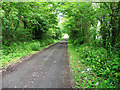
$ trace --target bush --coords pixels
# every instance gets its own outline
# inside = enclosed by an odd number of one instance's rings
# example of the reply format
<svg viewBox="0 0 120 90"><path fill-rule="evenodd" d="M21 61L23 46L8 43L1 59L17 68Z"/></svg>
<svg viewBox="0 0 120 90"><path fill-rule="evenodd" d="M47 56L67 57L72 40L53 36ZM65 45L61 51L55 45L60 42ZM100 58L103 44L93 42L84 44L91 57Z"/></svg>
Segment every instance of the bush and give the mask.
<svg viewBox="0 0 120 90"><path fill-rule="evenodd" d="M34 40L27 42L17 42L11 43L9 47L4 45L2 45L2 50L0 51L4 54L2 54L0 65L1 63L3 67L12 62L18 62L20 58L28 55L31 54L35 53L35 52L40 50L40 49L44 48L48 45L52 43L59 41L57 40L51 39L48 39L40 41L38 40Z"/></svg>
<svg viewBox="0 0 120 90"><path fill-rule="evenodd" d="M113 54L108 53L106 49L102 47L98 47L88 46L88 44L83 44L78 46L74 46L74 49L76 53L78 53L79 60L78 61L80 60L81 63L87 66L93 70L91 71L97 75L98 78L99 76L99 81L102 83L98 86L101 88L109 87L109 88L113 87L117 87L119 86L118 79L120 73L117 71L119 71L118 68L119 63L118 63L119 58L118 54L111 53Z"/></svg>
<svg viewBox="0 0 120 90"><path fill-rule="evenodd" d="M31 50L35 51L39 51L40 49L40 42L34 42L30 44L30 46Z"/></svg>

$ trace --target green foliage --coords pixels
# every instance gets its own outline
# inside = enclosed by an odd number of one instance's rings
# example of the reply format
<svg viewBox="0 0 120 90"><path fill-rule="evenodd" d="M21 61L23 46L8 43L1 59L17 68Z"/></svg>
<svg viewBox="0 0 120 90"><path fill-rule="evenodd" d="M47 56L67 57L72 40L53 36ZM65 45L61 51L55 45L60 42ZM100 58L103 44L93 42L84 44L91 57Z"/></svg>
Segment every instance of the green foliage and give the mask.
<svg viewBox="0 0 120 90"><path fill-rule="evenodd" d="M99 47L95 48L92 46L88 47L90 46L84 44L82 45L73 47L70 43L68 46L69 46L68 48L70 55L70 63L73 71L72 71L75 78L76 88L78 87L93 88L116 88L120 85L119 84L118 80L119 81L118 77L119 77L118 67L119 63L118 64L119 56L113 53L111 54L113 55L108 55L110 54L106 52L108 51L102 47ZM98 85L95 84L98 82Z"/></svg>
<svg viewBox="0 0 120 90"><path fill-rule="evenodd" d="M120 52L119 47L120 49L120 38L119 40L120 34L120 2L105 2L101 3L83 2L27 2L3 2L2 5L2 9L0 10L2 13L2 28L3 32L2 36L3 42L2 50L3 54L2 60L3 62L3 66L10 62L13 58L14 57L18 58L28 54L31 51L37 51L41 49L41 47L43 47L52 43L57 39L61 38L63 32L68 34L69 35L69 39L68 43L73 43L69 47L70 56L71 60L70 64L71 64L73 74L75 78L76 89L77 88L82 87L89 88L116 88L120 86L118 81L120 76L119 69L118 71L119 63L119 56L118 56ZM62 13L63 19L64 22L59 25L58 26L58 21L57 17L59 13Z"/></svg>
<svg viewBox="0 0 120 90"><path fill-rule="evenodd" d="M72 43L76 45L77 44L90 43L91 41L93 45L94 43L94 46L101 45L101 43L104 48L111 50L111 46L112 47L117 43L119 42L119 36L120 38L119 31L120 26L119 23L119 14L120 2L106 3L107 2L101 3L96 3L86 2L88 3L81 2L68 3L70 2L66 3L63 5L63 9L65 10L61 11L66 15L64 20L66 21L62 24L64 28L69 35ZM97 39L96 41L96 36L98 40L99 38L99 43Z"/></svg>
<svg viewBox="0 0 120 90"><path fill-rule="evenodd" d="M57 36L58 33L59 35L59 36L54 38L58 39L60 35L60 29L55 30L58 27L57 12L55 12L55 8L52 8L57 6L53 3L46 2L48 3L42 2L3 2L2 5L2 23L2 28L3 44L8 46L12 43L15 42L24 41L28 41L34 39L45 39L44 35L47 34L47 36L46 38L51 37L53 37L49 34L46 33L49 32L49 28L52 28L54 32L54 33L52 32L51 34L55 34ZM51 5L53 6L50 6Z"/></svg>
<svg viewBox="0 0 120 90"><path fill-rule="evenodd" d="M12 62L12 61L16 61L16 57L18 61L21 57L28 55L31 52L35 51L39 51L42 48L46 48L44 47L55 42L61 38L61 33L60 29L58 25L57 12L55 12L57 7L55 3L45 2L2 2L2 7L0 10L2 13L2 51L3 55L2 56L3 66L5 66Z"/></svg>
<svg viewBox="0 0 120 90"><path fill-rule="evenodd" d="M19 61L20 59L21 58L25 56L27 56L36 52L46 47L51 44L59 41L60 40L50 39L45 39L47 40L37 41L39 40L34 40L26 42L22 42L14 43L8 47L9 46L2 45L2 49L1 53L2 51L2 56L1 60L0 65L3 65L0 67L4 68L8 65L10 64L8 63L14 63Z"/></svg>
<svg viewBox="0 0 120 90"><path fill-rule="evenodd" d="M64 12L66 16L65 17L65 22L62 23L64 30L68 33L69 37L69 43L73 45L73 48L71 45L69 48L70 55L70 57L74 57L72 61L71 59L71 64L73 68L73 74L75 78L76 88L80 87L84 87L86 88L90 87L101 88L115 88L119 87L119 68L118 70L119 65L118 60L120 59L118 55L119 55L120 51L118 48L119 48L119 41L120 33L119 35L120 27L120 21L119 17L120 17L119 13L120 9L120 2L105 2L101 3L81 2L77 2L71 3L68 2L64 3L63 8L65 10L61 11ZM81 73L81 66L84 67L89 68L87 67L91 68L90 72L82 74ZM91 75L90 78L92 78L92 80L88 79L89 77L89 73L95 74L95 77L98 77L98 80L94 80ZM99 84L100 85L95 85L95 84ZM83 66L80 64L84 64ZM87 80L84 79L87 78Z"/></svg>

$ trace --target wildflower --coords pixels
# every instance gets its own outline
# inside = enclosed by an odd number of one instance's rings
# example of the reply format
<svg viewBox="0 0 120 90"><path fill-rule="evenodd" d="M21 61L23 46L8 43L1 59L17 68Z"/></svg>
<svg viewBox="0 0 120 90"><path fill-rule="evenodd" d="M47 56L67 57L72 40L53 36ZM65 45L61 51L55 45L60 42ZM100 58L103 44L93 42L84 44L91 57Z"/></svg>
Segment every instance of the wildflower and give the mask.
<svg viewBox="0 0 120 90"><path fill-rule="evenodd" d="M79 60L78 63L80 62Z"/></svg>
<svg viewBox="0 0 120 90"><path fill-rule="evenodd" d="M85 71L82 71L83 74Z"/></svg>
<svg viewBox="0 0 120 90"><path fill-rule="evenodd" d="M96 82L97 87L98 86L98 82Z"/></svg>
<svg viewBox="0 0 120 90"><path fill-rule="evenodd" d="M87 68L86 72L87 71L90 71L91 69L92 68Z"/></svg>
<svg viewBox="0 0 120 90"><path fill-rule="evenodd" d="M87 77L85 77L85 80L87 80Z"/></svg>

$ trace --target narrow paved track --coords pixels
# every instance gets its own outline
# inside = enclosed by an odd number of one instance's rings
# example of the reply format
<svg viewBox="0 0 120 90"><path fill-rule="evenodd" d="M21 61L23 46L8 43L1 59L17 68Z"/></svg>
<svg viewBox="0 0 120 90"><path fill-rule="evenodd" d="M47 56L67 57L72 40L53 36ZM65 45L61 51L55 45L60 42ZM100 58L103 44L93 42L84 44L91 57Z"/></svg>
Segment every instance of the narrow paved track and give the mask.
<svg viewBox="0 0 120 90"><path fill-rule="evenodd" d="M67 40L64 39L57 44L56 44L42 52L36 55L30 59L26 61L25 61L17 66L17 70L15 70L6 74L3 73L2 80L2 87L5 88L69 88L70 86L70 75L69 64L67 52Z"/></svg>

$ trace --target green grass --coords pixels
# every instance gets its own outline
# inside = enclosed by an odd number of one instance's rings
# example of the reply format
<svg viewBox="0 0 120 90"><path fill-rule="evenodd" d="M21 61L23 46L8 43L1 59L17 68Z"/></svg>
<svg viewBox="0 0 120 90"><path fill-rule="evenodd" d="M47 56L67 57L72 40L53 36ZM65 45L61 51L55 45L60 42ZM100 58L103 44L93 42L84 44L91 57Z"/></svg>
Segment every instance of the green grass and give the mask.
<svg viewBox="0 0 120 90"><path fill-rule="evenodd" d="M113 64L112 63L116 64L113 66L118 65L117 61L119 60L118 57L118 55L114 55L114 54L110 57L112 58L108 58L107 52L104 48L100 47L95 48L91 46L91 47L84 44L79 46L73 46L73 45L69 43L68 46L68 50L70 57L70 65L72 69L72 71L71 69L73 75L75 86L75 88L117 88L119 85L118 81L118 77L120 73L116 71L116 70L112 68ZM111 60L108 60L109 59Z"/></svg>
<svg viewBox="0 0 120 90"><path fill-rule="evenodd" d="M21 58L25 56L28 56L37 52L40 50L41 50L45 48L54 43L58 42L60 40L49 39L40 41L35 40L27 42L24 42L14 43L8 47L3 45L2 46L2 50L0 51L2 54L2 56L0 62L0 68L4 68L9 65L20 61Z"/></svg>

